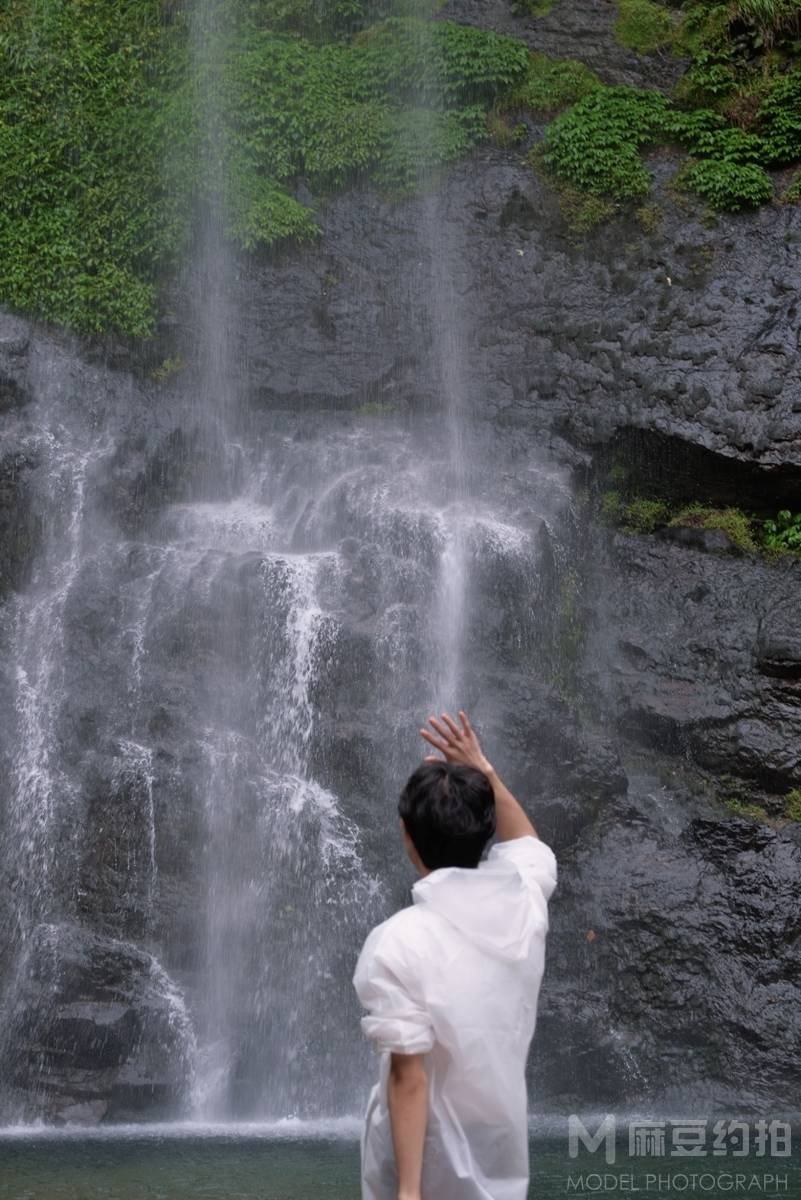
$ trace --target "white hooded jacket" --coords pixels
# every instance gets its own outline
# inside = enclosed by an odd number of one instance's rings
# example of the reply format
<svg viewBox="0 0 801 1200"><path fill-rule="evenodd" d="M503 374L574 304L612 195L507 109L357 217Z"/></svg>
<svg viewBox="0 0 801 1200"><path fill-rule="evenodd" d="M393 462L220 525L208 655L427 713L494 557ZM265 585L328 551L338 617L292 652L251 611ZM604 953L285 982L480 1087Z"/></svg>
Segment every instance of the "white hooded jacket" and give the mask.
<svg viewBox="0 0 801 1200"><path fill-rule="evenodd" d="M413 903L374 929L367 938L355 969L354 986L366 1011L361 1027L381 1053L380 1077L369 1098L362 1138L362 1200L397 1200L397 1182L386 1092L391 1052L425 1055L429 1084L429 1115L424 1154L422 1200L525 1200L528 1184L526 1057L535 1026L538 996L543 974L548 917L547 903L557 883L557 869L553 850L536 837L526 836L495 844L477 869L443 868L432 872L413 885Z"/></svg>

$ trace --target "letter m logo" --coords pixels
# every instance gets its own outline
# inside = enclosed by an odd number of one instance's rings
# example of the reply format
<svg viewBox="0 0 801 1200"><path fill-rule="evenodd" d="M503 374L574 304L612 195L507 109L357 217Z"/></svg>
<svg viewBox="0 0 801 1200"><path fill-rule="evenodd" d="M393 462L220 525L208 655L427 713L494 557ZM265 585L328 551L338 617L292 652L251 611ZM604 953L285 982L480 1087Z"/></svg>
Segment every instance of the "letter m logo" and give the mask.
<svg viewBox="0 0 801 1200"><path fill-rule="evenodd" d="M572 1159L578 1157L580 1144L591 1153L595 1152L603 1141L605 1149L605 1162L612 1165L615 1161L615 1118L613 1114L606 1114L594 1134L591 1134L582 1121L576 1114L570 1114L568 1127L569 1137L569 1157Z"/></svg>

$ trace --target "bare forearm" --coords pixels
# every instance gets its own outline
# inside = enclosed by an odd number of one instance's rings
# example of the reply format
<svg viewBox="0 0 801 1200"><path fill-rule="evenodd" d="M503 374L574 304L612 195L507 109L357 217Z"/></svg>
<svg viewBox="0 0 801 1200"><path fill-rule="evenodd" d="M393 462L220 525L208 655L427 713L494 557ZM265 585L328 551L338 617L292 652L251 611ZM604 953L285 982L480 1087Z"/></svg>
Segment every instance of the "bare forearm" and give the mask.
<svg viewBox="0 0 801 1200"><path fill-rule="evenodd" d="M496 805L496 836L500 842L524 836L538 836L536 829L520 804L499 777L494 767L490 766L486 773L492 786Z"/></svg>
<svg viewBox="0 0 801 1200"><path fill-rule="evenodd" d="M398 1181L398 1200L420 1200L424 1142L428 1116L428 1082L425 1069L419 1056L393 1056L392 1065L388 1081L388 1100Z"/></svg>

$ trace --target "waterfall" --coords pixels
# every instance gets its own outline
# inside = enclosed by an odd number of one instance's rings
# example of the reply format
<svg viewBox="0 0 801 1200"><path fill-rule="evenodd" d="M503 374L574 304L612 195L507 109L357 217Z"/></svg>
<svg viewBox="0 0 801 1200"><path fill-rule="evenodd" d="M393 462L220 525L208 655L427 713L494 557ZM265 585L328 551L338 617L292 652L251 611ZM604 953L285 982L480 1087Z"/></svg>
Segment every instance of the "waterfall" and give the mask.
<svg viewBox="0 0 801 1200"><path fill-rule="evenodd" d="M482 423L470 385L476 331L466 327L458 302L474 267L449 231L441 199L427 193L415 206L413 285L426 328L420 388L430 402L407 412L266 409L251 402L237 315L248 300L226 232L226 150L219 89L229 36L216 0L197 0L191 37L204 192L198 199L198 238L184 277L190 360L163 418L158 394L149 409L91 412L69 388L43 387L34 412L44 449L36 503L48 533L8 638L16 674L14 790L2 860L3 878L12 880L15 970L3 1004L10 1033L0 1052L21 1093L41 1095L37 1112L68 1113L86 1094L114 1119L146 1111L142 1054L150 1054L165 1112L206 1120L328 1117L359 1112L373 1069L350 982L356 954L369 929L409 897L394 802L403 780L425 751L416 731L432 708L482 705L485 715L504 711L504 674L524 667L533 636L539 532L566 502L565 481L522 440ZM161 434L161 421L178 423L173 455L193 460L185 481L171 481L129 520L114 506L123 462ZM73 1031L100 1020L122 991L134 1040L119 1039L119 1073L94 1084ZM32 1016L25 1011L44 961L53 985ZM54 1061L64 1053L76 1069L51 1075L29 1048L44 1046ZM88 1007L75 1016L64 980L80 979ZM135 487L158 487L146 470Z"/></svg>
<svg viewBox="0 0 801 1200"><path fill-rule="evenodd" d="M74 837L77 797L71 780L62 768L58 752L59 705L64 695L65 609L82 561L87 480L97 459L109 449L102 438L95 438L87 448L56 420L46 421L34 441L43 457L50 523L46 532L46 552L32 581L29 593L16 603L11 637L16 720L9 822L14 832L14 862L8 866L12 879L16 939L23 944L38 921L49 917L63 892L54 878L67 856L64 852Z"/></svg>

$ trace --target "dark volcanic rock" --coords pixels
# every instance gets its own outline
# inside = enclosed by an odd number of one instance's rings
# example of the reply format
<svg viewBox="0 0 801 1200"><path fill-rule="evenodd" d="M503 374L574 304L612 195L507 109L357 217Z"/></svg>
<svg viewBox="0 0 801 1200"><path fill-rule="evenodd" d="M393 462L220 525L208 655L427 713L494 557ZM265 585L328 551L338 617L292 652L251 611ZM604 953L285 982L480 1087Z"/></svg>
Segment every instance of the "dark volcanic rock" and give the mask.
<svg viewBox="0 0 801 1200"><path fill-rule="evenodd" d="M590 643L590 674L619 728L656 746L692 755L697 762L722 774L738 774L771 791L783 792L801 784L801 685L796 628L801 610L801 563L793 561L770 565L753 556L733 557L648 537L617 535L611 539L608 557L600 555L594 576L597 600Z"/></svg>
<svg viewBox="0 0 801 1200"><path fill-rule="evenodd" d="M564 862L560 900L555 906L535 1057L536 1085L543 1098L603 1104L637 1103L671 1105L679 1096L703 1106L699 1112L794 1109L798 1099L793 1070L801 1044L801 956L801 846L797 837L737 818L680 817L672 829L664 824L664 805L672 802L663 789L649 794L634 787L624 814L613 808L609 820L584 835L574 857Z"/></svg>
<svg viewBox="0 0 801 1200"><path fill-rule="evenodd" d="M436 195L392 206L370 190L332 199L322 214L323 238L318 248L242 270L238 359L249 364L246 389L256 404L296 407L302 395L333 407L375 402L401 409L435 404L440 384L427 367L433 316L422 302L447 260L463 329L471 338L463 348L465 401L478 414L518 426L541 438L563 437L585 446L597 446L628 430L664 436L728 462L740 462L768 508L798 492L801 463L801 379L794 367L799 345L796 295L787 286L801 229L801 211L792 206L766 207L751 215L721 215L712 231L662 192L675 164L666 152L654 157L655 201L664 211L659 234L647 236L627 211L591 235L579 239L567 231L553 194L530 169L487 147L451 172ZM323 333L313 315L322 302L330 319Z"/></svg>
<svg viewBox="0 0 801 1200"><path fill-rule="evenodd" d="M75 926L45 925L35 930L6 1003L14 1015L6 1016L0 1049L7 1079L22 1096L29 1111L60 1121L130 1120L143 1114L167 1116L179 1110L188 1086L191 1063L191 1031L180 993L153 957L132 944L98 936Z"/></svg>

